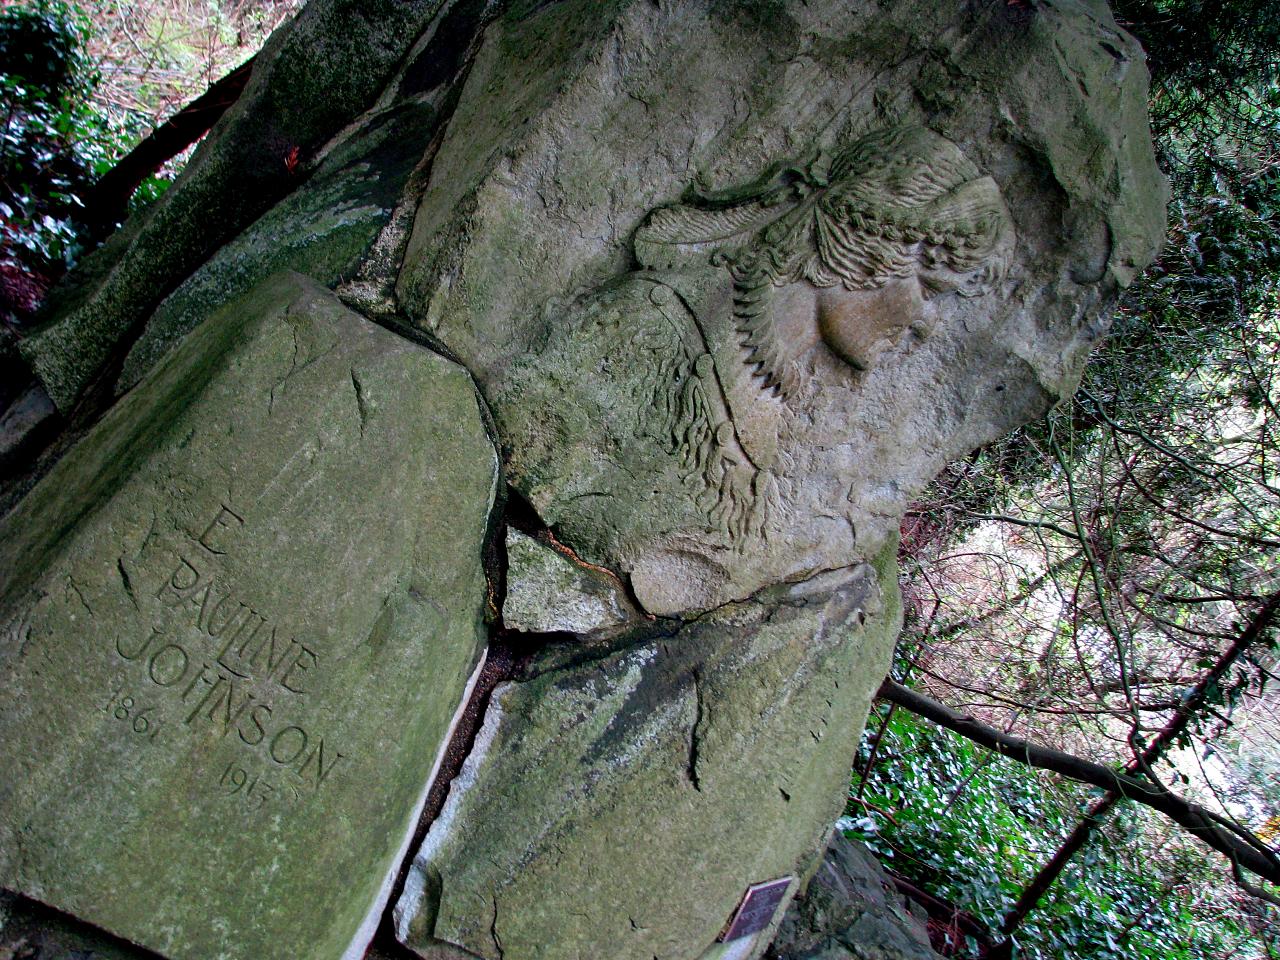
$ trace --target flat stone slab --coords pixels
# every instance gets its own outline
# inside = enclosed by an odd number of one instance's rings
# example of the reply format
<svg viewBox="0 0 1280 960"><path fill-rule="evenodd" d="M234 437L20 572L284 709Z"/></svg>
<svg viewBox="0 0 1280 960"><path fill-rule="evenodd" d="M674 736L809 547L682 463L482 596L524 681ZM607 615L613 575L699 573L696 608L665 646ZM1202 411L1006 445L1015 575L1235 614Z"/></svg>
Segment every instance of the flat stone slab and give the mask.
<svg viewBox="0 0 1280 960"><path fill-rule="evenodd" d="M727 605L670 635L646 640L586 663L531 667L533 678L497 686L472 751L417 853L395 913L400 941L428 960L651 960L655 957L718 960L755 956L768 943L784 902L818 859L848 790L848 770L871 698L887 667L900 621L895 582L861 565L801 584L772 588L743 603ZM731 928L749 887L785 878L785 895L767 906L752 898L756 921Z"/></svg>
<svg viewBox="0 0 1280 960"><path fill-rule="evenodd" d="M206 321L76 446L0 526L0 883L172 958L334 958L359 953L406 846L442 743L484 643L485 582L481 559L498 467L472 382L462 368L363 319L305 277L282 273Z"/></svg>

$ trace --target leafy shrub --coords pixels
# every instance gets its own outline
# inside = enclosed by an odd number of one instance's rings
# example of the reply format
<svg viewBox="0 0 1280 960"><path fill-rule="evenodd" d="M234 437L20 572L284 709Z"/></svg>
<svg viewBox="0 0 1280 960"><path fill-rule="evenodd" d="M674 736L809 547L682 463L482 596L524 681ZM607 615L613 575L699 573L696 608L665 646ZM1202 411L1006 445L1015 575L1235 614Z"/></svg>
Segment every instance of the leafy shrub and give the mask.
<svg viewBox="0 0 1280 960"><path fill-rule="evenodd" d="M877 730L885 724L872 769L853 781L845 835L865 840L889 869L996 930L1026 884L1072 830L1092 794L1086 789L981 749L969 741L896 709L885 726L886 704L871 719L856 769L864 768ZM1020 957L1031 960L1244 960L1265 955L1237 901L1223 902L1212 893L1222 884L1200 851L1164 833L1164 826L1139 809L1121 808L1077 856L1015 935ZM953 935L954 957L982 957L977 941Z"/></svg>
<svg viewBox="0 0 1280 960"><path fill-rule="evenodd" d="M0 152L0 213L3 217L5 254L29 266L41 266L54 261L70 261L74 256L76 231L72 223L73 210L94 172L90 152L98 139L94 116L83 108L94 82L92 68L83 54L89 23L82 13L56 0L30 7L13 7L0 14L0 60L9 66L0 79L0 100L5 116Z"/></svg>
<svg viewBox="0 0 1280 960"><path fill-rule="evenodd" d="M4 120L0 140L0 264L11 310L27 313L40 298L34 293L13 295L17 291L38 291L75 261L84 244L77 217L91 183L104 172L143 134L140 118L110 113L92 100L100 77L87 53L92 25L83 11L63 0L43 0L0 10L0 62L6 66L0 77L0 107ZM150 181L144 190L154 196L161 187Z"/></svg>

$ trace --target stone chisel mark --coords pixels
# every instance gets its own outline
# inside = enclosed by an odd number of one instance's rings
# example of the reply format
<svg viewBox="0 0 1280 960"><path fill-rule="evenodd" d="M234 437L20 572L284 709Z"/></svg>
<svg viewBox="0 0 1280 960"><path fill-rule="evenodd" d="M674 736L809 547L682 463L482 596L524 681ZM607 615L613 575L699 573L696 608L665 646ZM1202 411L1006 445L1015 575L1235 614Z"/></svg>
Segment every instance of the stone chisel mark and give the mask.
<svg viewBox="0 0 1280 960"><path fill-rule="evenodd" d="M117 568L122 584L124 590L129 600L136 610L138 607L138 602L136 597L133 583L122 556L117 559Z"/></svg>
<svg viewBox="0 0 1280 960"><path fill-rule="evenodd" d="M369 415L369 408L363 385L353 367L350 372L350 376L355 395L359 420L360 437L364 437Z"/></svg>

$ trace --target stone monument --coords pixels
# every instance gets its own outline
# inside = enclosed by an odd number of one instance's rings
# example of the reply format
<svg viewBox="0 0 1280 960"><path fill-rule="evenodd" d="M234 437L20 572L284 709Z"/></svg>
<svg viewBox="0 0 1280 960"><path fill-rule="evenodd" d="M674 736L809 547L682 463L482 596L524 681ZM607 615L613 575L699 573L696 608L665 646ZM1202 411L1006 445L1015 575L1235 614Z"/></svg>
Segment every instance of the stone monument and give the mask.
<svg viewBox="0 0 1280 960"><path fill-rule="evenodd" d="M1160 247L1165 193L1146 126L1143 54L1099 0L882 3L798 0L314 0L263 49L248 86L171 190L82 263L19 348L33 372L25 410L53 410L47 447L4 480L0 744L0 874L16 929L101 944L113 960L139 947L172 958L419 956L428 960L753 960L769 943L789 902L821 864L869 703L887 669L900 619L895 553L902 514L943 465L1037 416L1072 391L1122 289Z"/></svg>
<svg viewBox="0 0 1280 960"><path fill-rule="evenodd" d="M296 957L303 942L318 956L343 956L379 903L415 824L440 746L484 647L484 580L480 559L498 468L474 389L463 371L437 356L362 319L308 279L283 274L205 323L60 462L4 521L3 675L0 692L0 883L173 958Z"/></svg>

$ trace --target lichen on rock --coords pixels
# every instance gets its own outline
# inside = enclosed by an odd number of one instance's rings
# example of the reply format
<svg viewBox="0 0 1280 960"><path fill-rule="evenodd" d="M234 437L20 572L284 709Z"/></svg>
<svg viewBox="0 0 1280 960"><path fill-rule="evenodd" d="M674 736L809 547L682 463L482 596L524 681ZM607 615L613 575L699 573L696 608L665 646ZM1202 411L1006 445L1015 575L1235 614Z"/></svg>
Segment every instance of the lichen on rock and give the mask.
<svg viewBox="0 0 1280 960"><path fill-rule="evenodd" d="M17 346L41 380L6 425L54 404L75 423L22 482L64 457L6 520L11 622L0 661L55 664L54 676L10 678L14 707L5 789L37 821L44 789L53 815L90 801L59 786L100 783L133 734L50 707L49 737L70 745L60 753L37 749L45 693L82 690L72 668L81 616L125 616L174 579L133 565L153 545L146 507L171 539L200 532L192 504L232 495L277 471L295 480L299 500L269 501L283 515L310 504L311 540L274 526L254 550L288 575L236 568L263 595L307 597L308 625L397 658L398 669L356 680L336 711L379 744L337 823L330 872L296 868L312 838L270 828L279 852L246 858L246 904L270 887L276 856L306 876L276 920L296 938L314 904L330 926L302 949L286 937L271 950L334 957L378 886L396 884L395 934L424 958L748 960L763 951L786 903L744 937L726 941L749 887L783 879L789 897L815 869L841 800L866 707L884 675L897 626L895 544L903 512L943 465L1039 415L1072 391L1121 291L1161 244L1165 190L1150 148L1142 52L1097 0L1029 4L646 0L466 0L368 4L317 0L263 52L251 85L161 204L93 254L54 299L44 325ZM19 846L0 852L6 882L178 957L266 939L261 930L193 915L191 879L173 866L192 843L214 859L238 851L230 825L189 842L149 799L120 824L92 815L81 837L48 820L35 832L0 818ZM94 851L145 835L186 885L145 914L117 898ZM445 736L460 769L402 884L388 865ZM504 683L461 706L487 623L511 661ZM25 590L56 609L33 646ZM507 482L509 530L490 509ZM475 727L446 733L456 712Z"/></svg>

